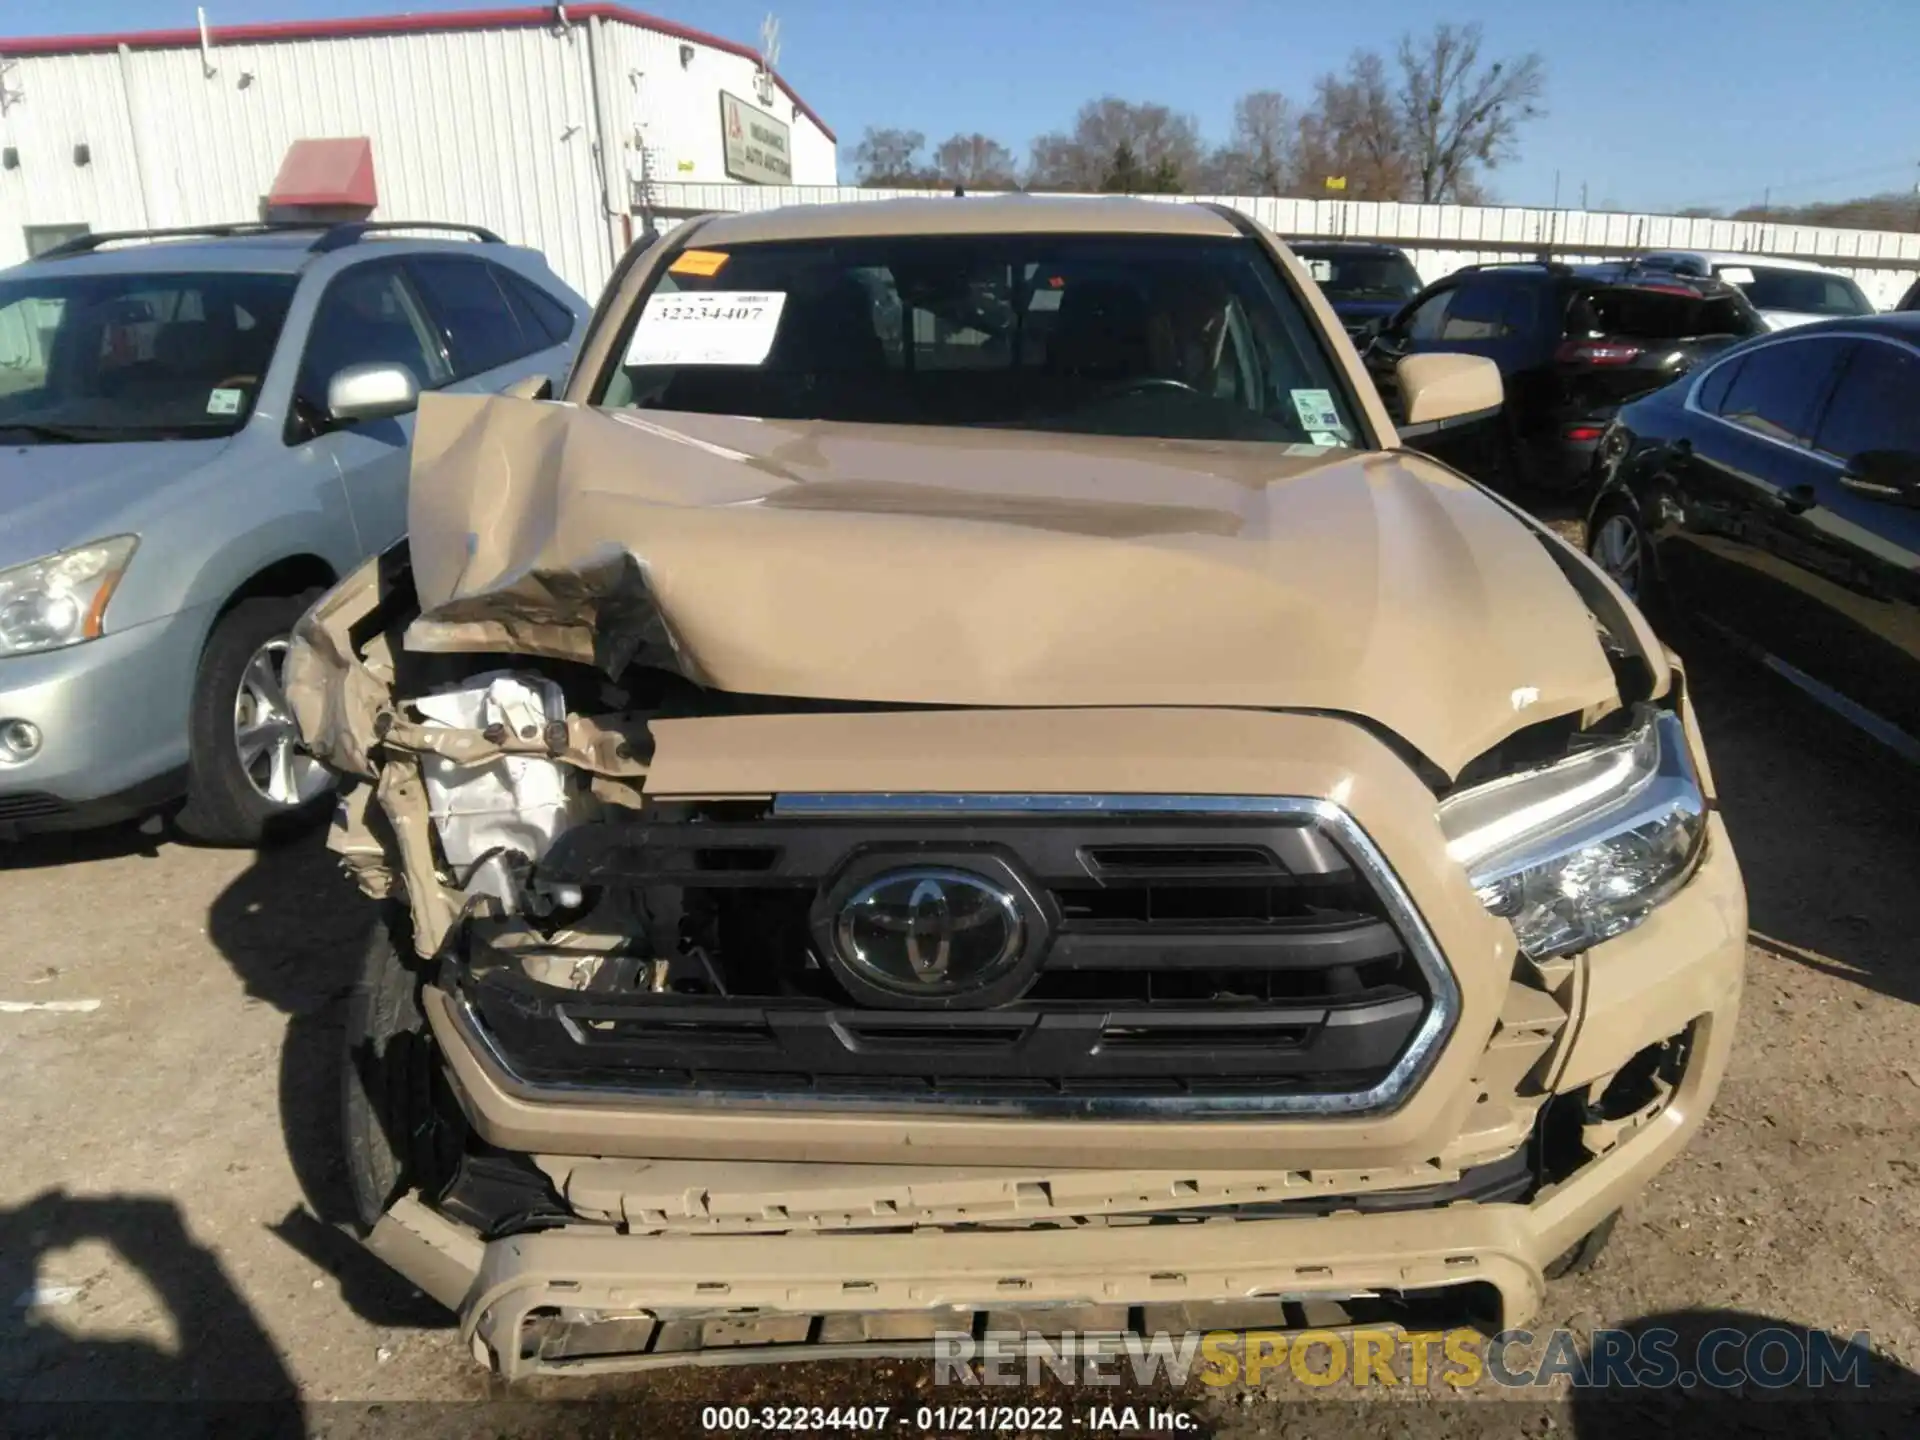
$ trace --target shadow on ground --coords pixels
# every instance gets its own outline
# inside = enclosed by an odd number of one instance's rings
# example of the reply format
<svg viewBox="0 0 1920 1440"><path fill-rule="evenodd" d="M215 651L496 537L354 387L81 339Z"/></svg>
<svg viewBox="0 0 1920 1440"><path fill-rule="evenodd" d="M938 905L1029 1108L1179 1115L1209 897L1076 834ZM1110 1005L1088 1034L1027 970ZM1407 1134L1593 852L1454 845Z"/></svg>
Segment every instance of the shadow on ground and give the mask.
<svg viewBox="0 0 1920 1440"><path fill-rule="evenodd" d="M0 1426L8 1435L168 1435L180 1432L239 1435L302 1434L303 1424L294 1381L265 1331L216 1258L187 1231L177 1205L162 1197L119 1195L79 1197L48 1190L15 1208L0 1209L0 1350ZM62 1318L74 1298L41 1271L44 1258L67 1247L104 1243L149 1286L166 1312L178 1344L168 1348L141 1337L75 1330Z"/></svg>
<svg viewBox="0 0 1920 1440"><path fill-rule="evenodd" d="M288 1017L279 1073L279 1106L287 1151L306 1202L270 1227L282 1241L338 1277L349 1305L364 1319L383 1326L445 1327L453 1318L362 1249L351 1228L354 1215L340 1136L347 995L357 978L377 908L349 882L317 833L258 851L251 865L215 898L208 913L208 937L240 977L249 996L274 1005Z"/></svg>
<svg viewBox="0 0 1920 1440"><path fill-rule="evenodd" d="M1920 801L1920 771L1762 668L1707 641L1682 636L1675 643L1686 656L1694 697L1725 816L1746 880L1753 943L1776 955L1900 999L1920 1004L1920 999Z"/></svg>
<svg viewBox="0 0 1920 1440"><path fill-rule="evenodd" d="M0 839L0 870L32 870L138 855L147 859L158 859L167 837L163 831L130 823L94 830L37 834L11 840Z"/></svg>
<svg viewBox="0 0 1920 1440"><path fill-rule="evenodd" d="M1577 1440L1608 1440L1619 1435L1810 1435L1855 1437L1909 1437L1920 1433L1920 1376L1866 1342L1856 1356L1846 1355L1849 1338L1780 1318L1743 1311L1698 1309L1647 1315L1622 1326L1640 1355L1646 1355L1648 1342L1657 1336L1683 1375L1718 1376L1715 1384L1645 1389L1615 1386L1576 1390L1571 1405L1572 1428ZM1817 1356L1839 1356L1841 1365L1824 1371ZM1770 1374L1779 1378L1772 1385L1759 1378Z"/></svg>

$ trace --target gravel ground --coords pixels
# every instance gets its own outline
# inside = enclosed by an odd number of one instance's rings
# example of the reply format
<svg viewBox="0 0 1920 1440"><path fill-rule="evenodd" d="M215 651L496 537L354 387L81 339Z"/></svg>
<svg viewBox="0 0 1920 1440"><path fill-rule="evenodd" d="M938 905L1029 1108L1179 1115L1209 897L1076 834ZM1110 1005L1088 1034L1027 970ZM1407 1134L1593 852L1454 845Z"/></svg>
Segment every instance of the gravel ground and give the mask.
<svg viewBox="0 0 1920 1440"><path fill-rule="evenodd" d="M84 1009L0 1013L0 1156L0 1404L116 1400L297 1401L230 1413L227 1431L533 1435L696 1434L698 1401L923 1404L929 1377L915 1363L688 1372L504 1392L460 1348L445 1316L339 1234L344 1199L335 1137L340 1009L368 912L314 842L252 855L204 850L117 834L22 844L0 856L0 893L10 940L0 956L0 1002L73 1002ZM1695 685L1726 811L1752 894L1748 1001L1730 1078L1700 1138L1628 1212L1597 1268L1555 1289L1541 1323L1591 1328L1713 1310L1874 1336L1879 1393L1907 1395L1920 1357L1920 1260L1914 1178L1920 1122L1920 1054L1913 1027L1920 969L1920 777L1761 672L1701 654ZM1130 1399L1180 1405L1205 1434L1600 1434L1653 1424L1617 1402L1566 1405L1468 1400L1309 1407L1297 1386ZM1844 1405L1813 1416L1721 1410L1706 1423L1819 1433L1920 1433L1920 1412ZM62 1409L0 1411L0 1431L99 1434L111 1418L148 1437L169 1413L201 1423L201 1410ZM1092 1403L1085 1393L1053 1392L1074 1413Z"/></svg>

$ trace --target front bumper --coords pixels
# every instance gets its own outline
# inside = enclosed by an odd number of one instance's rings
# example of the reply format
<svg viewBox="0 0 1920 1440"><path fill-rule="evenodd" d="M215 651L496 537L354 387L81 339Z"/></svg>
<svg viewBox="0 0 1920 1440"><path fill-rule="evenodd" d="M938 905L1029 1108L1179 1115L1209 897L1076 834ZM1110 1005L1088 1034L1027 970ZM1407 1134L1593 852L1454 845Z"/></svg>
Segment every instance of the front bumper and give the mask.
<svg viewBox="0 0 1920 1440"><path fill-rule="evenodd" d="M30 759L0 765L0 832L68 828L113 821L183 794L188 751L188 712L207 616L197 608L61 650L0 659L0 721L27 720L40 730L44 743Z"/></svg>
<svg viewBox="0 0 1920 1440"><path fill-rule="evenodd" d="M1249 1302L1263 1302L1319 1325L1313 1304L1362 1297L1460 1297L1459 1315L1505 1325L1524 1323L1540 1306L1548 1266L1644 1186L1698 1128L1726 1069L1744 976L1745 894L1723 823L1713 816L1705 861L1689 885L1638 928L1567 962L1568 1021L1527 1076L1550 1094L1598 1096L1646 1048L1685 1033L1685 1065L1663 1099L1620 1126L1588 1125L1590 1157L1521 1200L1201 1223L992 1228L981 1225L863 1232L622 1234L606 1223L580 1223L488 1242L409 1197L390 1210L370 1242L375 1251L458 1313L477 1354L504 1374L928 1352L933 1331L1126 1327L1238 1328ZM467 1114L484 1139L540 1154L550 1175L566 1168L553 1156L791 1156L795 1142L821 1158L843 1152L897 1163L838 1165L836 1173L885 1174L907 1160L988 1163L1017 1191L1016 1166L1058 1166L1062 1144L1078 1165L1134 1166L1142 1190L1177 1172L1136 1170L1183 1157L1197 1178L1172 1184L1206 1190L1202 1167L1272 1165L1275 1184L1320 1167L1390 1165L1423 1155L1457 1163L1474 1144L1474 1098L1408 1107L1427 1121L1419 1135L1396 1136L1403 1114L1370 1121L1118 1122L674 1113L510 1093L463 1036L441 992L427 991L429 1013ZM1501 1045L1505 1011L1477 1063L1457 1071L1477 1090Z"/></svg>

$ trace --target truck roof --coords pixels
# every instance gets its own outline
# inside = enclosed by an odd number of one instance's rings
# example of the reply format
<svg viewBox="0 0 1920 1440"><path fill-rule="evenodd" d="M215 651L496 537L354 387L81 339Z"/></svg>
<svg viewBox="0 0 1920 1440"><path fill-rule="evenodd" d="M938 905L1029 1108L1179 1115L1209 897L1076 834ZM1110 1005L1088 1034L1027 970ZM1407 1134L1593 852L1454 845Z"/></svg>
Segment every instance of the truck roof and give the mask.
<svg viewBox="0 0 1920 1440"><path fill-rule="evenodd" d="M698 222L700 244L733 244L825 238L1026 233L1115 233L1233 237L1239 233L1232 221L1212 208L1194 204L1151 201L1119 197L1070 197L1009 195L984 197L909 198L783 208L713 216Z"/></svg>

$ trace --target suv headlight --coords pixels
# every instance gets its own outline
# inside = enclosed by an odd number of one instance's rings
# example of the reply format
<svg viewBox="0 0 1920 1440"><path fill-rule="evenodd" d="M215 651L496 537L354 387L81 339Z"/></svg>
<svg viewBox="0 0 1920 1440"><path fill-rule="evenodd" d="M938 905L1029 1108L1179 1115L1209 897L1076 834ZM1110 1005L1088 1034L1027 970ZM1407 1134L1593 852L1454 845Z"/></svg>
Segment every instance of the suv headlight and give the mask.
<svg viewBox="0 0 1920 1440"><path fill-rule="evenodd" d="M0 657L56 649L99 637L107 604L137 546L137 538L129 535L110 538L0 571Z"/></svg>
<svg viewBox="0 0 1920 1440"><path fill-rule="evenodd" d="M1510 919L1523 949L1535 959L1579 950L1631 928L1684 884L1699 860L1706 829L1706 806L1679 717L1646 708L1636 728L1624 739L1462 792L1441 803L1440 819L1450 855L1464 865L1480 899L1490 912Z"/></svg>

